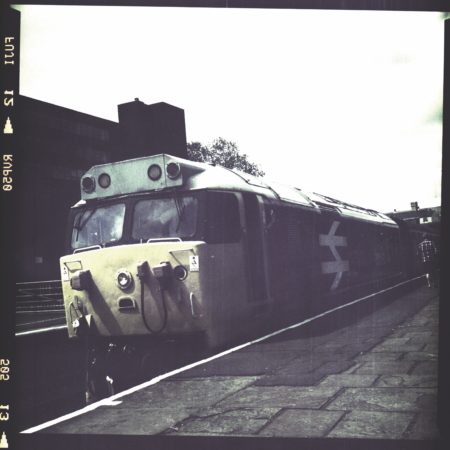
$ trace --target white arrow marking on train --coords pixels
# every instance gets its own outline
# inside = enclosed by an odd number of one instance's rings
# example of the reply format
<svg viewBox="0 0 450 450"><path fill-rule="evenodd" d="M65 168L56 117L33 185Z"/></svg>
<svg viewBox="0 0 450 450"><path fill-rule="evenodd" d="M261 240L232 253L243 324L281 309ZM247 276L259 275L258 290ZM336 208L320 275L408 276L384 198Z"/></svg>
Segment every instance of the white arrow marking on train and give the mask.
<svg viewBox="0 0 450 450"><path fill-rule="evenodd" d="M321 234L319 237L319 242L321 246L328 246L333 254L335 261L326 262L322 262L321 266L322 270L322 273L327 274L334 273L336 274L330 290L335 290L338 286L344 272L349 271L349 262L342 260L336 248L339 246L347 246L347 238L343 236L336 236L335 234L340 224L338 221L334 221L331 226L329 233L327 235Z"/></svg>

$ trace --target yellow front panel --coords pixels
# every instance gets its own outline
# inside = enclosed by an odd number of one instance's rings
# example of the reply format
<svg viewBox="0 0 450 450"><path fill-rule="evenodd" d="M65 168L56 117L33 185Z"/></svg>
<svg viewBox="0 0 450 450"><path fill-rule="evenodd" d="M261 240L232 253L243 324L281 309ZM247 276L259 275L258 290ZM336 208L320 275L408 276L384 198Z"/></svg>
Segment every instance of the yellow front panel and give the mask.
<svg viewBox="0 0 450 450"><path fill-rule="evenodd" d="M195 332L204 329L205 307L199 282L199 278L202 262L198 255L205 243L199 242L163 242L128 245L106 248L69 255L60 258L64 300L69 333L71 337L76 335L72 321L84 313L101 336L122 336L150 334L143 321L141 302L141 282L137 275L137 265L146 260L150 268L144 282L144 312L148 325L153 329L159 329L163 321L163 307L162 290L152 268L163 262L169 262L172 268L181 265L187 269L188 274L185 280L181 281L173 277L170 285L164 292L168 315L167 325L164 330L164 334L175 334ZM71 288L70 279L80 270L90 270L92 282L88 290L76 290ZM131 274L133 281L127 290L120 289L117 282L117 274L120 269L126 270ZM121 309L119 305L132 304L133 308Z"/></svg>

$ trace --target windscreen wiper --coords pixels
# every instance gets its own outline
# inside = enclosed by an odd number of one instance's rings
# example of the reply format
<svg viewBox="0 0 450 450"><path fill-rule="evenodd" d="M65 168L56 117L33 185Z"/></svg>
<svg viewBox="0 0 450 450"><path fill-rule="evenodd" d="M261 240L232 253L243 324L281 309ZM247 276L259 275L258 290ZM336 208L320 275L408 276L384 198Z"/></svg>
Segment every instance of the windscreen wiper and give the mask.
<svg viewBox="0 0 450 450"><path fill-rule="evenodd" d="M184 216L185 210L186 208L182 199L176 196L175 196L174 200L175 202L178 215L178 223L175 231L178 232L181 225L181 222Z"/></svg>
<svg viewBox="0 0 450 450"><path fill-rule="evenodd" d="M80 212L79 218L74 225L74 227L77 231L75 238L75 241L78 241L79 232L83 229L86 224L90 219L97 209L97 207L94 207L94 208L88 211L86 210L81 213ZM88 212L88 214L86 218L82 221L83 218L86 212Z"/></svg>

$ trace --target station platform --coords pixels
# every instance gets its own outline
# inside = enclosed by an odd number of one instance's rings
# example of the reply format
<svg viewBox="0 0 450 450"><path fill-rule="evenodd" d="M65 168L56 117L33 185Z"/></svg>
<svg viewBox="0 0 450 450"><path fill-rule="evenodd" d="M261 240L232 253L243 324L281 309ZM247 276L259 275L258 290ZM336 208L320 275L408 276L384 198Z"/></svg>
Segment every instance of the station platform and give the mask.
<svg viewBox="0 0 450 450"><path fill-rule="evenodd" d="M438 290L422 286L398 298L382 301L372 300L363 307L354 307L352 314L342 310L315 324L288 331L262 342L246 347L222 357L174 375L103 403L36 431L40 435L145 435L197 437L208 436L287 438L356 439L431 441L439 438L436 423L438 364Z"/></svg>

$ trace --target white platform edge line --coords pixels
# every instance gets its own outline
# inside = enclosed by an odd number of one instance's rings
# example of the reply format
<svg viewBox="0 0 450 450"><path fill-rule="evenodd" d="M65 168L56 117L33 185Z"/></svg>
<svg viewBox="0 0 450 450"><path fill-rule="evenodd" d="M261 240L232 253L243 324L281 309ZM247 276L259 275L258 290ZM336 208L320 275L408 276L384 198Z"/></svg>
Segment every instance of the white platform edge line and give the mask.
<svg viewBox="0 0 450 450"><path fill-rule="evenodd" d="M59 326L51 327L34 330L27 331L16 333L15 334L16 337L26 335L37 334L46 332L54 330L67 329L67 325L61 325Z"/></svg>
<svg viewBox="0 0 450 450"><path fill-rule="evenodd" d="M81 409L44 423L25 430L20 433L25 434L31 434L70 419L94 410L101 406L114 406L116 401L121 398L128 395L155 384L167 378L206 363L254 344L268 339L284 332L294 329L339 310L365 300L386 292L400 286L424 277L426 275L422 275L400 283L385 289L331 309L313 317L274 332L249 342L245 343L222 352L202 360L164 374L158 376L150 380L87 406Z"/></svg>

